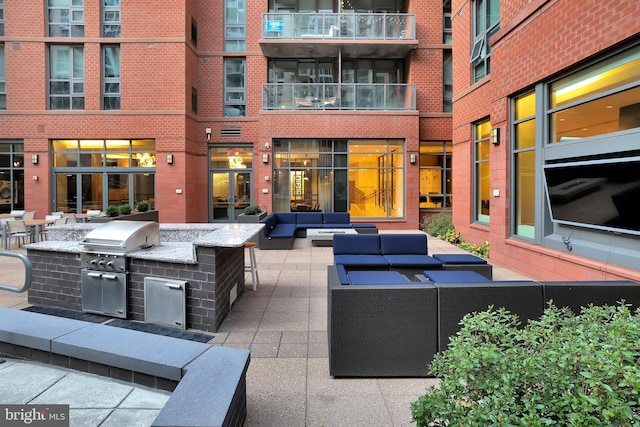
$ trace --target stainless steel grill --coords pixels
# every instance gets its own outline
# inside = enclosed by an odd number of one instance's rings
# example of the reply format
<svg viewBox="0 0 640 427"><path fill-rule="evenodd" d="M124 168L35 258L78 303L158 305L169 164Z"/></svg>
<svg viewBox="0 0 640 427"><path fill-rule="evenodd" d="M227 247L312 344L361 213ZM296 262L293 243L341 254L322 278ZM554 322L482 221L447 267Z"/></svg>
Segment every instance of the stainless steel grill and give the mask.
<svg viewBox="0 0 640 427"><path fill-rule="evenodd" d="M90 232L86 236L80 243L84 248L80 255L80 260L82 280L82 305L83 311L109 315L123 318L127 318L127 272L128 268L126 254L138 250L150 248L159 245L159 226L157 222L135 221L121 221L115 220L102 224Z"/></svg>

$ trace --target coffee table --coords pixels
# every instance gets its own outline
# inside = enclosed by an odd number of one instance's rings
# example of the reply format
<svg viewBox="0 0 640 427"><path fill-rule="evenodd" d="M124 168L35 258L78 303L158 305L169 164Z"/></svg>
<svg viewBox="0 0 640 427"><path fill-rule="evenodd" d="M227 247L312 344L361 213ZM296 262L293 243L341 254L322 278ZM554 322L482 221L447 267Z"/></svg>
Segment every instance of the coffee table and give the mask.
<svg viewBox="0 0 640 427"><path fill-rule="evenodd" d="M358 234L356 230L351 228L324 228L322 229L307 229L307 239L310 240L312 245L319 246L332 246L333 242L333 236L336 234Z"/></svg>

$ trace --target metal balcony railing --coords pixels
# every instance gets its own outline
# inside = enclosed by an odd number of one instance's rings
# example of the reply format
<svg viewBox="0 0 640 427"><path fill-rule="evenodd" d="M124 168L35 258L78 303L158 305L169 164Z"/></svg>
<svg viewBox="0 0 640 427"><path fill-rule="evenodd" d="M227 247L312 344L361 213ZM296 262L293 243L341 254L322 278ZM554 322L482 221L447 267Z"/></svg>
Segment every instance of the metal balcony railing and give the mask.
<svg viewBox="0 0 640 427"><path fill-rule="evenodd" d="M415 40L416 18L414 14L360 13L265 13L263 17L263 39L319 39L388 40L397 40L402 39Z"/></svg>
<svg viewBox="0 0 640 427"><path fill-rule="evenodd" d="M263 110L383 110L410 111L416 109L416 87L412 84L400 84L334 83L272 83L263 85L263 93L262 106Z"/></svg>

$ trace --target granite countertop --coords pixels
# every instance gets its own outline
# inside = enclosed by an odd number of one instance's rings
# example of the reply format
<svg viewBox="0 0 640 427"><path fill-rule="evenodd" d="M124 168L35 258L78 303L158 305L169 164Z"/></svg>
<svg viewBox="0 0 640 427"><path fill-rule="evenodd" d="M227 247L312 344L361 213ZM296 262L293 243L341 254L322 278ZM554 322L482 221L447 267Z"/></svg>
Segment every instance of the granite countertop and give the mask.
<svg viewBox="0 0 640 427"><path fill-rule="evenodd" d="M197 263L196 252L196 247L240 247L255 236L265 225L261 223L244 223L240 224L160 224L160 246L130 252L126 255L131 258L191 264ZM84 236L100 224L72 224L59 227L55 233L51 233L51 240L26 245L25 249L71 253L80 253L84 248L80 243ZM58 240L53 240L58 236Z"/></svg>

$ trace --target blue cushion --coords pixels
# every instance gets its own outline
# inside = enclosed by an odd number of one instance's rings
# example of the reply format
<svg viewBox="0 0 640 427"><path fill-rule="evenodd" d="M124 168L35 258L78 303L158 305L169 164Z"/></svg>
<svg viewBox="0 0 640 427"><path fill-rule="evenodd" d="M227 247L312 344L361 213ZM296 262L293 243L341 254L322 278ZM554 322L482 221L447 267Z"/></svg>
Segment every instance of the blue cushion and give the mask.
<svg viewBox="0 0 640 427"><path fill-rule="evenodd" d="M269 233L268 237L273 238L285 238L294 237L296 228L295 224L281 224L276 225L274 229Z"/></svg>
<svg viewBox="0 0 640 427"><path fill-rule="evenodd" d="M358 255L349 254L345 255L334 255L334 264L341 264L347 267L372 267L383 268L388 269L388 263L383 256L379 255ZM335 241L335 235L334 237L334 243Z"/></svg>
<svg viewBox="0 0 640 427"><path fill-rule="evenodd" d="M338 229L343 228L351 228L350 224L341 224L343 223L335 224L330 224L327 223L323 224L322 228L327 228L329 229L334 228Z"/></svg>
<svg viewBox="0 0 640 427"><path fill-rule="evenodd" d="M423 234L380 234L380 242L382 254L398 255L402 254L423 255L427 255L427 237Z"/></svg>
<svg viewBox="0 0 640 427"><path fill-rule="evenodd" d="M269 235L274 228L277 223L277 219L275 215L276 214L270 214L264 221L265 225L264 230L264 234L265 236L269 236Z"/></svg>
<svg viewBox="0 0 640 427"><path fill-rule="evenodd" d="M349 234L335 234L333 241L333 254L347 254L370 255L380 255L380 244L379 235Z"/></svg>
<svg viewBox="0 0 640 427"><path fill-rule="evenodd" d="M391 267L404 267L427 268L439 268L442 266L442 262L430 256L426 255L414 255L410 254L396 255L386 255L385 253L384 257Z"/></svg>
<svg viewBox="0 0 640 427"><path fill-rule="evenodd" d="M347 273L345 267L341 264L336 265L336 266L339 278L340 281L342 285L348 285L349 281Z"/></svg>
<svg viewBox="0 0 640 427"><path fill-rule="evenodd" d="M350 283L353 285L382 285L405 284L410 282L407 278L398 272L394 271L350 271L348 274Z"/></svg>
<svg viewBox="0 0 640 427"><path fill-rule="evenodd" d="M308 228L323 228L323 214L320 212L312 212L308 213L297 213L297 225L304 225ZM314 225L312 227L306 226L308 224ZM320 224L320 226L316 225Z"/></svg>
<svg viewBox="0 0 640 427"><path fill-rule="evenodd" d="M434 254L433 257L441 261L445 264L487 264L487 261L485 259L469 254Z"/></svg>
<svg viewBox="0 0 640 427"><path fill-rule="evenodd" d="M327 212L323 214L324 216L324 224L350 224L350 214L347 212Z"/></svg>
<svg viewBox="0 0 640 427"><path fill-rule="evenodd" d="M484 276L473 271L464 271L450 270L436 271L429 270L422 272L426 277L436 283L482 283L493 282Z"/></svg>
<svg viewBox="0 0 640 427"><path fill-rule="evenodd" d="M285 213L280 212L273 214L276 216L278 224L296 224L297 220L297 213Z"/></svg>

